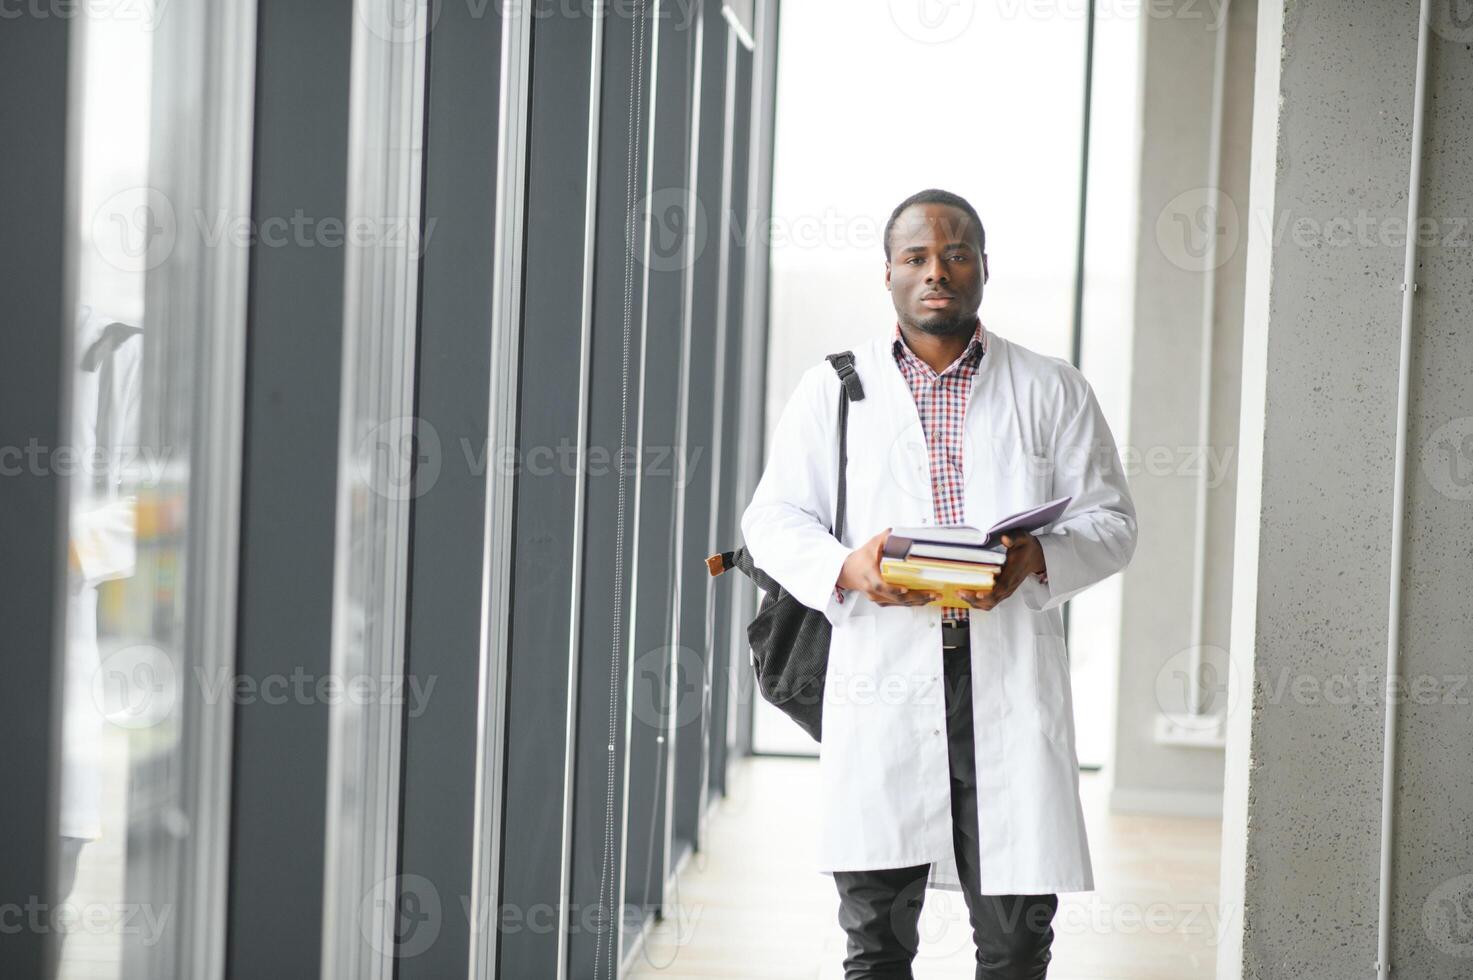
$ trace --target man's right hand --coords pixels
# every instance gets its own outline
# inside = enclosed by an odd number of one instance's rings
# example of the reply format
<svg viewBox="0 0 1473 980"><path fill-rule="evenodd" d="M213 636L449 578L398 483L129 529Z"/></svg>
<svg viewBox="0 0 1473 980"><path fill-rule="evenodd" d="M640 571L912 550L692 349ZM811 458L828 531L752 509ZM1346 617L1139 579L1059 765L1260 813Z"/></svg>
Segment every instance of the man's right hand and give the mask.
<svg viewBox="0 0 1473 980"><path fill-rule="evenodd" d="M891 529L887 528L849 554L842 567L836 584L838 588L862 592L878 605L922 606L936 599L939 593L925 590L913 590L885 583L880 574L880 558Z"/></svg>

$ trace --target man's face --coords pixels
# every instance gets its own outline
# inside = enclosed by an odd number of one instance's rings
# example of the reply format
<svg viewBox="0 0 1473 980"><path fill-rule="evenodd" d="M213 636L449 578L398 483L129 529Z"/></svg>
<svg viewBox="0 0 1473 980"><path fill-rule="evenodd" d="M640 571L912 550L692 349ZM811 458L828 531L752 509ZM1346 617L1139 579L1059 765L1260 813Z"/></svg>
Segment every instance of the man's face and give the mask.
<svg viewBox="0 0 1473 980"><path fill-rule="evenodd" d="M899 216L893 226L889 258L886 264L886 281L901 325L936 335L954 335L972 332L987 275L985 254L979 254L977 230L964 211L942 204L921 204L910 207Z"/></svg>

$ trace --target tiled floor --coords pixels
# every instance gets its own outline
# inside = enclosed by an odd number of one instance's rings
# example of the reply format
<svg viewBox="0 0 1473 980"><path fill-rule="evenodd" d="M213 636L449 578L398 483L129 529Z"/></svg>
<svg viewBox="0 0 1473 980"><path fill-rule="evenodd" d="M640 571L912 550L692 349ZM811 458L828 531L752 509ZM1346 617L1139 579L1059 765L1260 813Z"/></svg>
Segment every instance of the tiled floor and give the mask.
<svg viewBox="0 0 1473 980"><path fill-rule="evenodd" d="M831 879L812 869L811 838L800 832L816 805L815 761L760 758L736 764L731 795L714 810L707 831L710 846L685 868L668 916L637 955L630 975L641 980L720 977L834 980L842 976L843 936L836 922L837 901ZM1107 812L1105 777L1083 772L1081 778L1097 891L1061 895L1050 980L1211 980L1216 969L1219 820L1112 815ZM972 978L972 947L960 893L930 891L922 917L922 943L914 970L920 980Z"/></svg>

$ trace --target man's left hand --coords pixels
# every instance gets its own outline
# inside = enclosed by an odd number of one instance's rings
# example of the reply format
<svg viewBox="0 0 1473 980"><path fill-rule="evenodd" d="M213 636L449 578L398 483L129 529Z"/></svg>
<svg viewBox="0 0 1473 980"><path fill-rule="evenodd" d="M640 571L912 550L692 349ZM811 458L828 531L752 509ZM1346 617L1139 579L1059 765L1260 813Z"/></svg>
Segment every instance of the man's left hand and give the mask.
<svg viewBox="0 0 1473 980"><path fill-rule="evenodd" d="M1010 596L1025 580L1028 575L1041 575L1047 572L1043 549L1034 535L1024 532L1014 535L1003 535L1001 540L1006 549L1005 560L995 579L992 589L985 591L957 589L957 595L974 608L986 611L990 610Z"/></svg>

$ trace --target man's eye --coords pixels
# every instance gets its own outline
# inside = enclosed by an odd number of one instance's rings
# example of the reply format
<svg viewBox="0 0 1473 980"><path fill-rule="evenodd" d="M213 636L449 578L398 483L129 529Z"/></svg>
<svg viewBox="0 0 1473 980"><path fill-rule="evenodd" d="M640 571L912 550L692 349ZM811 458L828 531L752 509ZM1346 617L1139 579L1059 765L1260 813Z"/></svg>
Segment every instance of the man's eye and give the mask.
<svg viewBox="0 0 1473 980"><path fill-rule="evenodd" d="M955 261L966 261L966 256L961 253L954 253L950 258Z"/></svg>

